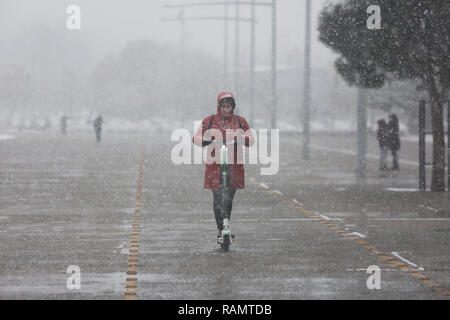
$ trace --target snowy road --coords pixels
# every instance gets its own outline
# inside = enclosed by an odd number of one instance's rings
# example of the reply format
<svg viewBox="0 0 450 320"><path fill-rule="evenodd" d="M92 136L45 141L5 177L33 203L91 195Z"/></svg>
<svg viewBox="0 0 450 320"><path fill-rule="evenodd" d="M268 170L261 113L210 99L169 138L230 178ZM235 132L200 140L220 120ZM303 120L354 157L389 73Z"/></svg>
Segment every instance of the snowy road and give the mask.
<svg viewBox="0 0 450 320"><path fill-rule="evenodd" d="M174 166L170 160L171 136L106 135L103 143L97 146L92 135L78 133L63 138L55 135L23 133L14 140L3 140L0 157L0 299L134 299L448 299L450 287L450 203L448 193L420 193L411 191L417 187L417 168L412 165L403 166L397 178L380 178L377 171L378 160L369 157L369 175L365 181L358 180L354 174L354 136L317 134L313 136L313 154L310 163L301 159L299 141L290 135L281 136L280 172L274 176L259 176L259 166L247 166L247 188L237 192L232 213L232 227L237 239L229 254L221 253L215 241L216 232L212 212L212 193L203 189L203 165ZM367 270L372 264L381 268L381 289L367 289ZM67 268L72 265L80 266L81 288L70 290L67 285ZM415 162L415 144L404 143L403 161Z"/></svg>
<svg viewBox="0 0 450 320"><path fill-rule="evenodd" d="M11 135L4 134L0 134L0 141L11 140L15 139L15 136Z"/></svg>

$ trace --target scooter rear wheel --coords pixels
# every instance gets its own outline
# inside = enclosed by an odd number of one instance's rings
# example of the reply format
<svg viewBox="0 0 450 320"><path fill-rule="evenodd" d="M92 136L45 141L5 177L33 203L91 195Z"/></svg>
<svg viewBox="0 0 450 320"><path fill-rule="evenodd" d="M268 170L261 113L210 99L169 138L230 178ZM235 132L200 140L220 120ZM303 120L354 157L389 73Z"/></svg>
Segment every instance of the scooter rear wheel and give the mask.
<svg viewBox="0 0 450 320"><path fill-rule="evenodd" d="M224 252L229 252L230 246L230 236L228 235L224 235L223 240L223 244L221 245Z"/></svg>

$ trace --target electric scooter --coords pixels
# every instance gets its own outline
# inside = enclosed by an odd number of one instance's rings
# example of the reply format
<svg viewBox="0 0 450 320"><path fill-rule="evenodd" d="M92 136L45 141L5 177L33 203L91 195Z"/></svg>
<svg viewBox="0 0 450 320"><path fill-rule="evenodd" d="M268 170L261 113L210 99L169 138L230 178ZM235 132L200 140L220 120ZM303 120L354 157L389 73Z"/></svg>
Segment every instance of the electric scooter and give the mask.
<svg viewBox="0 0 450 320"><path fill-rule="evenodd" d="M222 210L226 209L225 208L225 199L224 194L228 187L228 173L229 169L228 158L228 147L230 146L234 147L235 141L227 142L224 140L221 147L220 162L222 174L221 182L222 198ZM227 253L230 249L230 246L234 241L235 238L230 229L230 223L228 218L223 218L223 224L222 237L218 239L218 243L220 244L223 251ZM222 212L222 217L224 216L224 212Z"/></svg>

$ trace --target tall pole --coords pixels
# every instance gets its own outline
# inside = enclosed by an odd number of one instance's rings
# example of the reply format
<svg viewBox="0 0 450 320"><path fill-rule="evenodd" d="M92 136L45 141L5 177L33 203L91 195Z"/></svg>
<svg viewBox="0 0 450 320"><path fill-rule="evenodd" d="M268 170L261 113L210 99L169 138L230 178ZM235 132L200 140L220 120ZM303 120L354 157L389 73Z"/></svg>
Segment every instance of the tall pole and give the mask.
<svg viewBox="0 0 450 320"><path fill-rule="evenodd" d="M236 17L235 38L235 90L237 95L239 91L239 44L240 24L240 1L236 0Z"/></svg>
<svg viewBox="0 0 450 320"><path fill-rule="evenodd" d="M421 191L426 191L426 179L425 162L426 158L425 149L425 125L426 121L425 116L425 100L421 100L419 106L419 187Z"/></svg>
<svg viewBox="0 0 450 320"><path fill-rule="evenodd" d="M181 72L180 79L180 85L182 92L186 92L185 83L185 64L184 60L185 60L184 54L185 48L184 29L185 25L184 14L184 6L183 6L178 17L180 21L180 74ZM185 111L183 106L180 113L181 117L181 126L184 127L185 115ZM179 106L182 106L181 96L179 96L177 100L178 100Z"/></svg>
<svg viewBox="0 0 450 320"><path fill-rule="evenodd" d="M233 20L250 22L251 26L250 83L250 121L255 120L255 26L256 22L255 17L255 6L262 6L272 9L272 57L271 61L272 67L271 76L272 96L270 113L272 118L271 123L273 128L276 128L277 89L277 60L276 37L276 0L258 1L254 0L248 1L234 0L236 1L224 0L223 1L211 2L210 1L186 3L182 5L164 5L165 8L171 8L209 6L224 6L224 17L196 17L184 18L184 21L189 20L224 20L224 30L223 77L224 87L229 87L228 60L228 42L229 38L228 31L228 21ZM229 9L230 3L238 7L241 5L250 5L252 17L249 19L240 18L240 13L239 8L236 8L237 18L229 17ZM239 57L239 26L237 23L236 38L237 43L236 48L236 56ZM237 57L236 61L237 65L236 70L236 86L239 87L239 76L238 72L239 68L239 60ZM164 19L167 21L174 19Z"/></svg>
<svg viewBox="0 0 450 320"><path fill-rule="evenodd" d="M250 85L249 89L250 101L250 122L252 126L254 125L255 115L255 8L256 10L255 1L257 0L252 0L251 5L251 30L250 53Z"/></svg>
<svg viewBox="0 0 450 320"><path fill-rule="evenodd" d="M271 121L271 129L277 129L277 113L276 115L277 109L277 51L277 40L276 36L277 26L276 13L277 15L276 6L276 0L272 0L272 60L271 80L272 86Z"/></svg>
<svg viewBox="0 0 450 320"><path fill-rule="evenodd" d="M447 104L447 181L447 186L449 193L450 191L450 99Z"/></svg>
<svg viewBox="0 0 450 320"><path fill-rule="evenodd" d="M310 116L311 94L311 0L306 0L306 13L305 40L305 45L304 68L304 115L303 128L304 134L303 157L305 159L310 159Z"/></svg>
<svg viewBox="0 0 450 320"><path fill-rule="evenodd" d="M225 0L225 3L224 8L225 12L224 17L225 17L224 22L224 73L224 88L227 88L228 84L228 16L229 0Z"/></svg>
<svg viewBox="0 0 450 320"><path fill-rule="evenodd" d="M184 36L184 29L185 25L184 14L184 8L183 8L180 13L179 17L180 21L180 60L182 71L184 71L184 51L185 47ZM182 78L184 78L184 72L182 72Z"/></svg>

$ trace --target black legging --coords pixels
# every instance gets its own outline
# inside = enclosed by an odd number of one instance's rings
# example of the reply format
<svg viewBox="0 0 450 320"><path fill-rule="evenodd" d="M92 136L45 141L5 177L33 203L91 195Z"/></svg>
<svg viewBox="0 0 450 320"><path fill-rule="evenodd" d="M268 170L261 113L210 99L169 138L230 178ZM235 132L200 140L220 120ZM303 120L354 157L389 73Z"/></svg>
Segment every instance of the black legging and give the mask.
<svg viewBox="0 0 450 320"><path fill-rule="evenodd" d="M223 176L221 176L221 181L219 190L212 190L214 199L213 204L214 213L217 226L219 231L223 230L223 219L226 218L230 219L231 216L232 204L236 191L236 189L232 189L223 185ZM228 168L227 173L227 185L230 185L230 171Z"/></svg>

